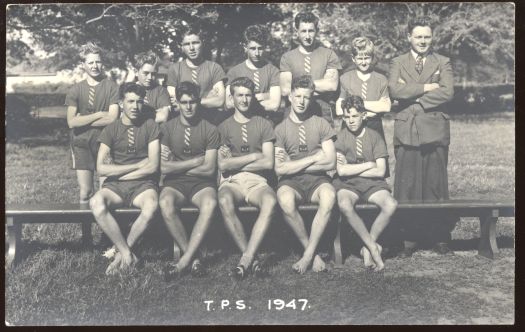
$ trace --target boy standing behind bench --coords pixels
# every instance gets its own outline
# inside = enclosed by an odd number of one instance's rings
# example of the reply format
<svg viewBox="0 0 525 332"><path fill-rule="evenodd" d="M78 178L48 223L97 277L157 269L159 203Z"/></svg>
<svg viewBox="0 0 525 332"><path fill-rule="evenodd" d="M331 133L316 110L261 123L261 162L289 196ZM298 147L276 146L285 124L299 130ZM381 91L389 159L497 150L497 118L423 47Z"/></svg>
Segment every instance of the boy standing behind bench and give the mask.
<svg viewBox="0 0 525 332"><path fill-rule="evenodd" d="M337 153L337 176L332 183L337 191L338 204L341 211L355 231L361 238L365 245L361 250L365 266L372 267L377 271L381 270L385 267L381 257L381 246L377 243L377 239L389 222L398 204L390 193L390 189L384 178L385 177L388 154L386 144L380 134L364 125L367 114L362 97L351 95L342 101L341 106L343 113L344 124L337 135L336 147ZM380 212L373 224L369 232L354 208L359 199L375 204L380 208Z"/></svg>
<svg viewBox="0 0 525 332"><path fill-rule="evenodd" d="M119 104L123 111L123 117L104 128L99 138L100 146L97 158L97 168L100 175L108 177L101 188L90 200L90 206L96 221L118 250L113 262L107 267L106 274L113 274L117 268L123 269L131 267L139 261L131 249L149 225L158 207L158 192L157 176L160 160L159 126L150 118L146 120L142 113L143 101L146 92L143 87L134 83L125 83L120 87ZM110 208L116 208L122 206L135 206L141 209L141 213L133 224L126 240L115 219L110 212Z"/></svg>

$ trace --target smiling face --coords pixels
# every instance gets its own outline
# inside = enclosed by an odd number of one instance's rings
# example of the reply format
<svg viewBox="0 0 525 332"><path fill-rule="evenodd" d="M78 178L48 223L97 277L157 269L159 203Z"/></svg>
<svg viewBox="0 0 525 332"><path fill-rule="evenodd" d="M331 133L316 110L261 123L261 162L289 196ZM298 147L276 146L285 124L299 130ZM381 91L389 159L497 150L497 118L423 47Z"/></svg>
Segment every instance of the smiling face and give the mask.
<svg viewBox="0 0 525 332"><path fill-rule="evenodd" d="M257 64L261 62L263 58L264 52L265 47L255 41L250 41L249 43L245 45L244 49L248 59L254 64Z"/></svg>
<svg viewBox="0 0 525 332"><path fill-rule="evenodd" d="M352 108L345 110L343 110L343 118L347 126L350 130L350 131L354 133L359 131L362 126L363 122L366 118L366 112L361 112L363 113L358 112L356 108L352 107Z"/></svg>
<svg viewBox="0 0 525 332"><path fill-rule="evenodd" d="M178 102L179 103L179 107L180 113L184 118L188 119L192 119L195 115L197 112L198 103L198 99L193 97L192 96L187 94L183 94Z"/></svg>
<svg viewBox="0 0 525 332"><path fill-rule="evenodd" d="M90 53L86 55L85 61L83 61L83 68L88 75L94 78L95 78L101 75L103 66L100 54L92 53Z"/></svg>
<svg viewBox="0 0 525 332"><path fill-rule="evenodd" d="M137 75L138 80L139 84L145 87L151 87L153 84L156 77L157 71L157 70L154 65L153 65L146 63L138 70Z"/></svg>
<svg viewBox="0 0 525 332"><path fill-rule="evenodd" d="M253 92L249 89L245 87L241 86L237 86L233 88L233 92L232 96L235 109L243 113L248 111L249 108L253 97Z"/></svg>
<svg viewBox="0 0 525 332"><path fill-rule="evenodd" d="M182 41L181 45L181 49L188 59L192 60L192 61L197 59L200 58L202 49L202 42L199 36L195 34L191 34L189 35L185 35Z"/></svg>
<svg viewBox="0 0 525 332"><path fill-rule="evenodd" d="M306 48L311 47L314 43L317 32L315 25L313 22L300 22L298 27L297 30L299 41L302 46Z"/></svg>
<svg viewBox="0 0 525 332"><path fill-rule="evenodd" d="M296 113L301 114L305 112L308 108L313 92L313 90L306 88L296 88L291 91L289 98L291 104L292 110Z"/></svg>
<svg viewBox="0 0 525 332"><path fill-rule="evenodd" d="M135 120L141 116L143 105L143 98L140 96L133 92L129 92L124 95L123 100L119 102L121 108L122 108L124 116L125 116L131 121Z"/></svg>
<svg viewBox="0 0 525 332"><path fill-rule="evenodd" d="M362 53L357 54L359 55L353 56L352 55L352 59L358 70L364 73L366 73L370 71L373 58L371 55L366 54Z"/></svg>
<svg viewBox="0 0 525 332"><path fill-rule="evenodd" d="M426 55L430 48L432 41L432 31L430 27L426 26L417 26L412 29L412 32L408 36L408 41L410 42L412 50L421 55Z"/></svg>

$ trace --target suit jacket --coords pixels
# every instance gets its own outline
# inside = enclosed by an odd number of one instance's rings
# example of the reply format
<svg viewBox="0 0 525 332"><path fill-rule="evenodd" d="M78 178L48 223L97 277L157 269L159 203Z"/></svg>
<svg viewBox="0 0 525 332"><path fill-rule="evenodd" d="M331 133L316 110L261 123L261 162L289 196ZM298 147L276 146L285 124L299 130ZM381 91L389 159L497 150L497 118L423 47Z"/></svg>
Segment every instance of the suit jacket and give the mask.
<svg viewBox="0 0 525 332"><path fill-rule="evenodd" d="M419 146L425 144L432 144L448 146L450 142L450 129L449 116L443 112L446 106L445 104L451 100L454 94L452 69L448 58L432 52L427 55L422 72L419 75L415 69L415 60L410 51L409 52L393 59L390 66L389 81L389 89L391 98L398 100L401 110L394 116L394 145L400 145ZM438 83L440 88L425 93L423 84Z"/></svg>

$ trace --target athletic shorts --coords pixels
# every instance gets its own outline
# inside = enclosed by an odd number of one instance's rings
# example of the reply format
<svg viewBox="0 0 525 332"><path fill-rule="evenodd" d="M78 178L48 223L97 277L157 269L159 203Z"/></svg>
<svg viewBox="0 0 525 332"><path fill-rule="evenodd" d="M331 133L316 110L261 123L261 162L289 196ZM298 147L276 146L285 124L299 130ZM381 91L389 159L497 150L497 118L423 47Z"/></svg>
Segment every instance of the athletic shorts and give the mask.
<svg viewBox="0 0 525 332"><path fill-rule="evenodd" d="M94 128L86 131L80 134L76 135L72 132L70 136L70 144L72 159L72 169L77 170L89 170L94 171L96 168L96 162L99 146L98 137L101 130Z"/></svg>
<svg viewBox="0 0 525 332"><path fill-rule="evenodd" d="M294 189L300 194L301 198L300 203L311 203L312 198L313 194L317 188L321 185L325 183L331 183L331 179L328 175L324 174L311 174L304 173L296 175L288 176L284 176L279 180L278 187L279 188L286 185Z"/></svg>
<svg viewBox="0 0 525 332"><path fill-rule="evenodd" d="M247 204L250 204L249 200L252 194L257 190L261 188L268 187L270 188L265 178L257 174L249 172L241 172L225 178L221 175L219 190L223 188L233 188L242 193L243 197L244 197Z"/></svg>
<svg viewBox="0 0 525 332"><path fill-rule="evenodd" d="M172 188L178 191L190 202L194 195L203 189L210 187L216 190L216 181L208 178L204 178L195 176L186 175L182 175L171 179L165 178L163 184L163 188L168 187Z"/></svg>
<svg viewBox="0 0 525 332"><path fill-rule="evenodd" d="M334 179L333 184L337 192L342 189L348 190L356 194L362 199L367 202L372 194L378 191L383 190L391 191L389 186L384 179L377 179L361 177L353 177L344 179L338 178Z"/></svg>
<svg viewBox="0 0 525 332"><path fill-rule="evenodd" d="M149 189L152 189L158 192L158 187L157 183L153 180L129 180L125 181L111 180L107 179L103 184L102 188L106 188L112 191L122 198L124 202L124 206L131 207L135 198L140 194Z"/></svg>

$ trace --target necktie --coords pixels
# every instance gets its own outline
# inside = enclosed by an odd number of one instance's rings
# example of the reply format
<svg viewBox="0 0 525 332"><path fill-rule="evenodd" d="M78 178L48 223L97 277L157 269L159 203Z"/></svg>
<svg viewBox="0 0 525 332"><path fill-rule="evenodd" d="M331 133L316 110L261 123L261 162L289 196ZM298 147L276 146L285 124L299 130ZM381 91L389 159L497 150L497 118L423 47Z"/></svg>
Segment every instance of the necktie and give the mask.
<svg viewBox="0 0 525 332"><path fill-rule="evenodd" d="M305 61L304 64L304 69L306 74L310 74L311 66L310 61L310 57L311 56L307 55L304 60Z"/></svg>
<svg viewBox="0 0 525 332"><path fill-rule="evenodd" d="M254 74L253 78L254 78L255 89L258 93L260 90L260 86L259 75L259 71L255 71Z"/></svg>
<svg viewBox="0 0 525 332"><path fill-rule="evenodd" d="M363 82L362 85L361 91L361 95L363 100L366 100L367 92L367 82Z"/></svg>
<svg viewBox="0 0 525 332"><path fill-rule="evenodd" d="M94 107L95 93L95 88L94 86L90 86L89 91L89 105L92 107Z"/></svg>
<svg viewBox="0 0 525 332"><path fill-rule="evenodd" d="M198 85L198 79L197 81L198 74L196 69L192 69L191 73L192 77L192 82L197 85Z"/></svg>
<svg viewBox="0 0 525 332"><path fill-rule="evenodd" d="M420 55L418 55L416 59L416 63L415 68L418 73L418 74L422 74L421 73L423 69L423 57Z"/></svg>
<svg viewBox="0 0 525 332"><path fill-rule="evenodd" d="M248 133L246 124L244 124L241 126L241 130L242 142L245 144L249 143L248 142Z"/></svg>
<svg viewBox="0 0 525 332"><path fill-rule="evenodd" d="M144 104L148 104L149 106L149 101L147 95L147 93L144 98Z"/></svg>
<svg viewBox="0 0 525 332"><path fill-rule="evenodd" d="M305 145L306 143L306 135L305 126L303 125L302 124L299 128L299 144L301 145Z"/></svg>
<svg viewBox="0 0 525 332"><path fill-rule="evenodd" d="M191 129L192 128L189 127L185 128L184 137L184 141L186 148L188 148L190 147L190 143Z"/></svg>
<svg viewBox="0 0 525 332"><path fill-rule="evenodd" d="M362 139L361 137L357 137L356 140L356 153L357 159L361 159L363 158L362 147Z"/></svg>
<svg viewBox="0 0 525 332"><path fill-rule="evenodd" d="M127 129L128 139L128 153L134 153L136 152L135 147L134 128L135 127L130 127Z"/></svg>

